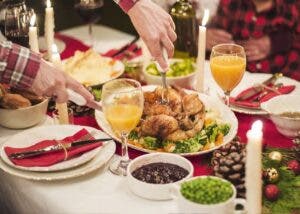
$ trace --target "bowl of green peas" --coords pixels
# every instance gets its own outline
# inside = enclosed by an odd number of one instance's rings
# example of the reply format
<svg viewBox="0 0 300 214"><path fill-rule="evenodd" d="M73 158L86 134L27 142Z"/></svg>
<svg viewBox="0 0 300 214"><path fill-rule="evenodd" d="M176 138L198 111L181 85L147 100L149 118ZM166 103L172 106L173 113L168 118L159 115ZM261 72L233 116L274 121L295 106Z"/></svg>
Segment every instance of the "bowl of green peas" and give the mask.
<svg viewBox="0 0 300 214"><path fill-rule="evenodd" d="M213 176L197 176L189 179L183 182L178 189L177 193L177 197L178 207L181 212L188 211L192 213L213 213L224 214L241 213L241 211L235 211L235 205L239 204L245 207L245 200L243 199L236 198L236 190L234 186L229 181Z"/></svg>

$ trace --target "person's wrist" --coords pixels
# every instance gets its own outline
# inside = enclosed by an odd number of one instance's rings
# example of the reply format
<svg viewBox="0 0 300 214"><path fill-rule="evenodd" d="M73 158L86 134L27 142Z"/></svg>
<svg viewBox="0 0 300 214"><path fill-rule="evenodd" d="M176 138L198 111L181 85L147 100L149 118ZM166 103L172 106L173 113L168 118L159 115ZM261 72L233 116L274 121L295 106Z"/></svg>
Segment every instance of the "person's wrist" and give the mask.
<svg viewBox="0 0 300 214"><path fill-rule="evenodd" d="M137 3L140 1L144 1L142 0L114 0L121 8L123 11L129 15L129 12L136 4Z"/></svg>

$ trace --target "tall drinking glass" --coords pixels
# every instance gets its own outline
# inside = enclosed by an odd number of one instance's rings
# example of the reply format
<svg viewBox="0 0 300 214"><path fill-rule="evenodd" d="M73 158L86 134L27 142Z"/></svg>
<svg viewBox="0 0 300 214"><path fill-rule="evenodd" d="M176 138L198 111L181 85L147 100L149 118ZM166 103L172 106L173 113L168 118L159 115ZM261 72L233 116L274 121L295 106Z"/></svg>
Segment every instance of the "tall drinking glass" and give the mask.
<svg viewBox="0 0 300 214"><path fill-rule="evenodd" d="M110 165L110 171L117 175L126 175L126 170L129 163L128 149L127 145L128 135L138 124L142 115L143 110L144 100L143 94L140 83L134 80L128 79L117 79L108 82L103 86L102 95L102 105L104 114L106 119L117 136L121 138L122 144L122 154L121 159L115 162Z"/></svg>
<svg viewBox="0 0 300 214"><path fill-rule="evenodd" d="M82 20L87 24L88 24L88 31L90 39L90 43L93 48L94 43L92 25L93 27L93 24L100 20L101 16L101 12L104 2L104 0L78 0L76 4L75 3L75 8Z"/></svg>
<svg viewBox="0 0 300 214"><path fill-rule="evenodd" d="M6 11L4 26L5 26L5 36L8 40L25 47L29 47L29 37L28 33L29 33L30 20L32 16L34 13L33 9L29 9L23 8L21 9L17 7L8 7Z"/></svg>
<svg viewBox="0 0 300 214"><path fill-rule="evenodd" d="M229 99L231 91L238 85L242 78L244 74L246 66L246 57L245 52L243 47L235 44L220 44L213 47L211 52L210 61L210 66L213 77L217 84L221 87L224 92L225 96L225 102L229 107Z"/></svg>

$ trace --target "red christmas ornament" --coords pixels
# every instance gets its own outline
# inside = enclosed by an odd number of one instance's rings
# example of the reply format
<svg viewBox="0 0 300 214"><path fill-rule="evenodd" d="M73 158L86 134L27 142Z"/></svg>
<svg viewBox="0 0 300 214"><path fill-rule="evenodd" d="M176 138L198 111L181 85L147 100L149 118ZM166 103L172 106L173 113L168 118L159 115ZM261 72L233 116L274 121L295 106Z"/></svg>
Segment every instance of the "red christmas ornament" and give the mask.
<svg viewBox="0 0 300 214"><path fill-rule="evenodd" d="M279 188L275 185L273 184L269 184L265 186L264 190L264 194L266 198L270 201L276 201L278 199L280 192Z"/></svg>
<svg viewBox="0 0 300 214"><path fill-rule="evenodd" d="M300 173L300 165L298 161L296 160L292 160L290 161L289 161L287 165L289 169L293 171L296 175L299 175Z"/></svg>

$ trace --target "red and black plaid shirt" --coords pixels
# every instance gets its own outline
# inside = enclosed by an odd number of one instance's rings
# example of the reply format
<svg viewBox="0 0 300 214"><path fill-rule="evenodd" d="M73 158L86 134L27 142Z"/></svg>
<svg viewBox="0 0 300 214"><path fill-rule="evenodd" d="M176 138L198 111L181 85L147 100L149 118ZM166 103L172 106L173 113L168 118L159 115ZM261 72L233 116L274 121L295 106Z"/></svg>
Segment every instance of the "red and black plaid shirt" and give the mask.
<svg viewBox="0 0 300 214"><path fill-rule="evenodd" d="M251 72L257 72L270 73L281 72L285 75L295 79L300 80L300 0L274 0L274 6L267 11L257 13L255 6L251 0L220 0L218 11L210 24L211 27L219 28L231 33L235 41L247 40L250 38L260 38L266 35L270 37L271 43L271 52L267 58L257 61L247 62L247 70Z"/></svg>
<svg viewBox="0 0 300 214"><path fill-rule="evenodd" d="M4 42L0 42L0 83L4 83L20 88L27 88L31 86L35 78L40 66L41 58L39 54L31 52L30 50L24 47L14 44L10 42L2 41Z"/></svg>

